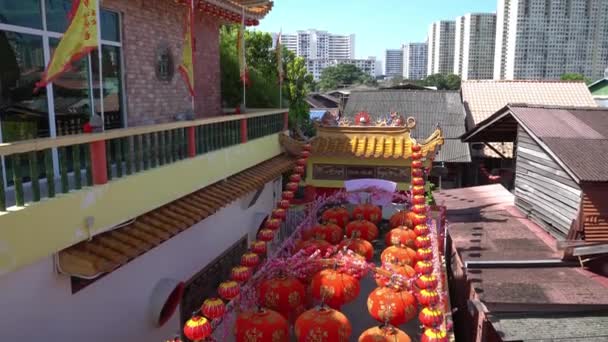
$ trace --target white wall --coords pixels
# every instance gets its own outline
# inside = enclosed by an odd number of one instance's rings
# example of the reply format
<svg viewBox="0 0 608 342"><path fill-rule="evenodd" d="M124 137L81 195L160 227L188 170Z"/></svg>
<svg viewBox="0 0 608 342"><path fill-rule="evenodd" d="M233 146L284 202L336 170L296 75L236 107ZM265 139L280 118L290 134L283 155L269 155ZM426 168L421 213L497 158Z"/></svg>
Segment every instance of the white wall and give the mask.
<svg viewBox="0 0 608 342"><path fill-rule="evenodd" d="M271 182L266 185L256 204L247 210L243 209L251 200L251 194L234 202L219 212L174 237L78 292L72 296L69 277L56 274L51 257L15 272L0 277L0 341L26 341L149 342L163 341L180 330L178 309L170 321L159 329L152 324L149 313L149 298L158 281L164 277L185 281L203 268L244 235L248 234L253 240L260 222L259 213L269 213L280 195L280 182Z"/></svg>

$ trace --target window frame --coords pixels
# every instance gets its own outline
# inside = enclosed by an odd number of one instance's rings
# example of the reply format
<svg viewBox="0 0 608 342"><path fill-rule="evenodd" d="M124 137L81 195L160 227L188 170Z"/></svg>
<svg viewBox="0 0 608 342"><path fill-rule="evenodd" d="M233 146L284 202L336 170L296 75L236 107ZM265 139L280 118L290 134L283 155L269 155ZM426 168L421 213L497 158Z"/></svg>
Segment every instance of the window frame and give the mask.
<svg viewBox="0 0 608 342"><path fill-rule="evenodd" d="M4 23L0 23L0 31L5 31L38 36L42 38L42 44L44 61L44 65L47 66L51 58L50 39L61 39L65 34L47 30L47 24L46 1L42 0L39 2L42 18L42 29L33 28ZM126 71L123 45L122 43L124 39L123 32L123 12L101 7L101 10L108 11L117 14L119 42L100 39L101 46L111 46L120 48L121 88L120 102L122 107L122 114L121 123L123 127L127 127L127 119L128 113L126 97L126 90L125 75ZM57 137L57 133L53 85L52 83L46 85L47 106L48 112L49 137L53 138ZM57 148L52 148L52 162L55 175L59 175L59 158ZM8 185L6 172L3 172L3 180L6 191L14 187ZM4 157L0 157L0 166L2 170L6 170ZM90 53L87 57L87 62L91 65L91 58L98 58ZM93 90L93 78L89 76L89 87ZM0 143L3 142L2 130L0 121ZM93 72L89 66L89 73Z"/></svg>

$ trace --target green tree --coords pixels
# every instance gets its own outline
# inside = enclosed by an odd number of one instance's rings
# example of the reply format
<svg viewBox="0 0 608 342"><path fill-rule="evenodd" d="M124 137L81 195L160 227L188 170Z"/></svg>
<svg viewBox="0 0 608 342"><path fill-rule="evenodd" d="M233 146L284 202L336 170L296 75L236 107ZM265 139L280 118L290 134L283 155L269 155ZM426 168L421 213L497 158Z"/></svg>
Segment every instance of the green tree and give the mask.
<svg viewBox="0 0 608 342"><path fill-rule="evenodd" d="M583 75L579 73L566 73L562 75L561 75L560 79L563 81L583 81L588 84L591 83L591 80Z"/></svg>
<svg viewBox="0 0 608 342"><path fill-rule="evenodd" d="M433 74L426 77L422 83L426 86L435 86L439 90L459 90L461 83L461 79L458 75L450 74L447 75L443 74Z"/></svg>
<svg viewBox="0 0 608 342"><path fill-rule="evenodd" d="M313 77L307 70L305 60L301 57L297 57L290 62L286 67L285 94L289 103L289 112L290 124L293 129L300 138L304 138L305 134L302 129L304 125L308 125L310 120L309 115L309 107L305 99L311 89L313 82Z"/></svg>
<svg viewBox="0 0 608 342"><path fill-rule="evenodd" d="M318 86L321 91L325 91L344 86L349 86L357 84L375 85L376 81L370 75L365 73L355 65L349 64L339 64L339 65L326 68L322 72Z"/></svg>

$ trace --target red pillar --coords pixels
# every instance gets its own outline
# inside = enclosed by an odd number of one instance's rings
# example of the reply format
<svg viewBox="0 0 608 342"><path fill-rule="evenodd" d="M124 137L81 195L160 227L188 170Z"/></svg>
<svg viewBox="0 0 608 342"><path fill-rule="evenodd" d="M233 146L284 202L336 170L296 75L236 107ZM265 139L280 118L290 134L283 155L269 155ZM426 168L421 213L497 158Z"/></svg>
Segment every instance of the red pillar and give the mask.
<svg viewBox="0 0 608 342"><path fill-rule="evenodd" d="M105 139L100 141L95 141L90 144L91 169L92 173L93 184L96 185L106 184L108 180L107 173L107 169L106 150Z"/></svg>
<svg viewBox="0 0 608 342"><path fill-rule="evenodd" d="M195 128L196 127L192 126L191 127L187 127L188 149L188 156L191 158L196 156L196 145L195 132Z"/></svg>
<svg viewBox="0 0 608 342"><path fill-rule="evenodd" d="M247 134L247 129L248 131L247 124L247 120L248 119L244 118L242 119L241 120L241 143L245 143L248 141Z"/></svg>
<svg viewBox="0 0 608 342"><path fill-rule="evenodd" d="M289 129L289 119L288 114L290 113L286 112L284 114L284 125L283 130L285 131Z"/></svg>

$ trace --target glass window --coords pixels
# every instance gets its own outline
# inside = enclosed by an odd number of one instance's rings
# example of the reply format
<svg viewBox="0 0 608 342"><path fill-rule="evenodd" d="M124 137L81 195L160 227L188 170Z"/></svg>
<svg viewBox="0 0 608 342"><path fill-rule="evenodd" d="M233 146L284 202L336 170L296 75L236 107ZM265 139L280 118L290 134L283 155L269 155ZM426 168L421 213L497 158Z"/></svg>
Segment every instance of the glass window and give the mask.
<svg viewBox="0 0 608 342"><path fill-rule="evenodd" d="M121 58L120 53L120 48L112 46L102 46L102 65L103 83L104 105L104 112L105 128L110 129L121 128L123 115L122 100ZM100 95L99 90L99 68L98 70L99 61L97 56L91 56L92 66L93 87L96 89L93 95L95 99L95 112L98 116L100 113L99 101Z"/></svg>
<svg viewBox="0 0 608 342"><path fill-rule="evenodd" d="M45 0L46 2L47 30L61 33L65 32L68 26L68 14L71 9L72 4L72 0ZM116 41L116 42L120 41L119 32L119 22L118 13L102 9L100 18L101 22L101 34L103 40Z"/></svg>
<svg viewBox="0 0 608 342"><path fill-rule="evenodd" d="M0 23L22 26L39 29L42 29L42 20L40 0L0 0Z"/></svg>
<svg viewBox="0 0 608 342"><path fill-rule="evenodd" d="M70 70L62 74L53 81L53 89L55 112L56 131L58 136L62 135L75 134L81 133L83 125L89 120L91 113L91 93L89 76L88 61L88 57L84 57L73 64ZM59 39L49 39L52 54L59 43Z"/></svg>

